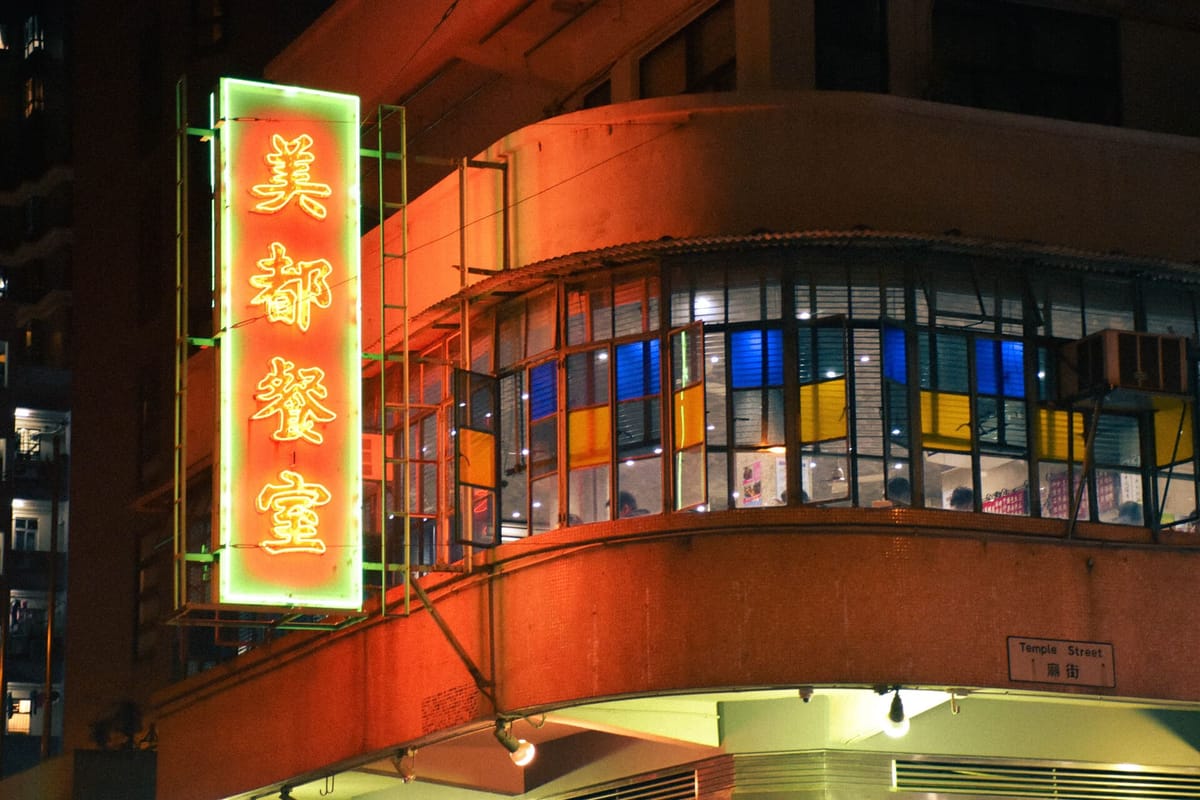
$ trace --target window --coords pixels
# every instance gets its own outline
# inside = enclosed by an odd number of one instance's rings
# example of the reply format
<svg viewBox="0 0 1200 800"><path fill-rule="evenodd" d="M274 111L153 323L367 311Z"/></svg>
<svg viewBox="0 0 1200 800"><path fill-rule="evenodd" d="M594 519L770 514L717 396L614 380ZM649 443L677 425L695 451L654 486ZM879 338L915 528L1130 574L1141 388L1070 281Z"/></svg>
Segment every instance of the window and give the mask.
<svg viewBox="0 0 1200 800"><path fill-rule="evenodd" d="M36 112L43 110L45 105L44 92L44 84L41 78L37 77L31 77L26 79L25 83L24 104L24 116L27 118L32 116Z"/></svg>
<svg viewBox="0 0 1200 800"><path fill-rule="evenodd" d="M18 457L32 460L37 458L40 454L41 430L36 428L24 427L16 427L17 447L17 453Z"/></svg>
<svg viewBox="0 0 1200 800"><path fill-rule="evenodd" d="M23 552L30 552L38 550L38 522L37 518L13 517L13 542L12 547L14 551Z"/></svg>
<svg viewBox="0 0 1200 800"><path fill-rule="evenodd" d="M25 43L24 54L26 58L30 57L34 52L44 49L45 45L45 41L43 29L40 21L38 17L35 15L27 18L25 22L25 34L24 41Z"/></svg>
<svg viewBox="0 0 1200 800"><path fill-rule="evenodd" d="M11 47L8 30L6 26L0 23L0 51L8 51Z"/></svg>
<svg viewBox="0 0 1200 800"><path fill-rule="evenodd" d="M645 98L694 93L733 91L736 87L735 22L733 0L723 0L642 58L639 67L641 97Z"/></svg>
<svg viewBox="0 0 1200 800"><path fill-rule="evenodd" d="M607 347L569 354L566 359L567 417L568 517L570 524L593 522L609 518L612 453L612 412L609 400L610 355Z"/></svg>
<svg viewBox="0 0 1200 800"><path fill-rule="evenodd" d="M818 89L852 91L887 92L886 4L881 0L816 0L815 7L816 83Z"/></svg>
<svg viewBox="0 0 1200 800"><path fill-rule="evenodd" d="M192 9L195 48L197 52L202 53L214 49L224 41L226 16L224 0L193 0Z"/></svg>
<svg viewBox="0 0 1200 800"><path fill-rule="evenodd" d="M7 732L11 734L27 734L31 733L32 707L32 700L28 698L14 698L10 692L7 701L8 709Z"/></svg>
<svg viewBox="0 0 1200 800"><path fill-rule="evenodd" d="M967 106L1111 125L1119 124L1120 92L1117 21L1113 18L1069 12L1022 3L991 0L936 0L933 12L933 60L932 99Z"/></svg>

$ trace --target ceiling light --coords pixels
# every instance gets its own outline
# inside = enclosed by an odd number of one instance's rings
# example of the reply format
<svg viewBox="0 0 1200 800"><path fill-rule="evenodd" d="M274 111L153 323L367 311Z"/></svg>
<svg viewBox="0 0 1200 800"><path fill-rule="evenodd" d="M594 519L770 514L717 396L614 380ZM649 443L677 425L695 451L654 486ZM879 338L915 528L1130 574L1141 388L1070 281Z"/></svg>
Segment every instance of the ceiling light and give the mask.
<svg viewBox="0 0 1200 800"><path fill-rule="evenodd" d="M502 719L498 719L494 733L495 737L508 752L514 764L523 767L532 762L536 754L536 747L525 739L519 739L511 733L511 723Z"/></svg>
<svg viewBox="0 0 1200 800"><path fill-rule="evenodd" d="M893 738L903 737L908 732L910 725L909 720L905 714L898 688L895 688L887 717L887 724L884 728L884 733Z"/></svg>
<svg viewBox="0 0 1200 800"><path fill-rule="evenodd" d="M405 751L397 753L392 758L393 764L397 772L404 783L409 783L415 780L416 776L415 767L415 756L417 752L415 748L407 748Z"/></svg>

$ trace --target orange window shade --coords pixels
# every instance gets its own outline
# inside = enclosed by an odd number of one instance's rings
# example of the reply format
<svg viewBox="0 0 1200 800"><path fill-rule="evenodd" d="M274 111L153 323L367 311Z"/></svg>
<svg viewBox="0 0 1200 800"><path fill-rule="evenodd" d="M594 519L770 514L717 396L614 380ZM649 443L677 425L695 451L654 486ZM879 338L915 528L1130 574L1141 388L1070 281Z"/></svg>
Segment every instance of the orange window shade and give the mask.
<svg viewBox="0 0 1200 800"><path fill-rule="evenodd" d="M1039 458L1068 461L1070 448L1073 447L1074 461L1079 462L1083 461L1086 445L1082 415L1074 414L1073 425L1069 412L1039 409L1039 432L1037 444ZM1070 445L1070 439L1073 435L1074 441Z"/></svg>
<svg viewBox="0 0 1200 800"><path fill-rule="evenodd" d="M799 421L801 442L806 444L844 438L847 436L847 415L846 380L844 378L813 384L808 384L800 387Z"/></svg>
<svg viewBox="0 0 1200 800"><path fill-rule="evenodd" d="M496 485L496 438L493 434L469 429L459 429L459 481L464 484L494 489Z"/></svg>
<svg viewBox="0 0 1200 800"><path fill-rule="evenodd" d="M971 446L970 400L967 395L939 392L921 391L921 410L923 441L925 448L958 451L969 451Z"/></svg>
<svg viewBox="0 0 1200 800"><path fill-rule="evenodd" d="M572 411L568 413L568 452L570 468L575 468L602 465L608 462L611 453L610 410L607 405Z"/></svg>
<svg viewBox="0 0 1200 800"><path fill-rule="evenodd" d="M705 427L704 384L696 384L674 394L674 448L680 451L704 443Z"/></svg>

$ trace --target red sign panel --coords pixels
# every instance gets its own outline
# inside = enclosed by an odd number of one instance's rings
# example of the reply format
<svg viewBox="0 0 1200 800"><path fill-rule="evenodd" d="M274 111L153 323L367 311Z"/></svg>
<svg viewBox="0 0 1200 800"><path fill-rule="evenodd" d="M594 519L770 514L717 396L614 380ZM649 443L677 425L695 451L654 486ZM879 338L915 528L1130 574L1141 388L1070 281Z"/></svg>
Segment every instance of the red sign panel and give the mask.
<svg viewBox="0 0 1200 800"><path fill-rule="evenodd" d="M219 111L220 317L219 530L220 602L241 604L345 609L361 607L361 383L360 379L358 97L222 78Z"/></svg>

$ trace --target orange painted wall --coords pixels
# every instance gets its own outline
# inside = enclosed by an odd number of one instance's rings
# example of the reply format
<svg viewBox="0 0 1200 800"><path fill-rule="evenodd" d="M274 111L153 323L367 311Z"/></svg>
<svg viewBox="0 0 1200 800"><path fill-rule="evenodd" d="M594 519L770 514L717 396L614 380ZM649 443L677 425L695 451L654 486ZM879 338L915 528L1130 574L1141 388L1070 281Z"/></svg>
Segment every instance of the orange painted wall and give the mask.
<svg viewBox="0 0 1200 800"><path fill-rule="evenodd" d="M992 535L929 527L920 532L905 520L939 518L935 511L912 517L874 510L773 510L648 518L566 530L499 548L479 571L430 590L437 608L483 673L495 679L502 709L531 711L600 698L694 689L831 683L1063 689L1008 681L1006 638L1011 635L1109 642L1116 657L1116 688L1088 693L1191 701L1200 697L1200 678L1187 655L1200 648L1188 591L1200 562L1200 550ZM412 616L374 620L338 633L288 636L239 662L224 665L158 697L159 794L182 800L221 796L408 743L469 723L487 724L494 713L436 625L415 599Z"/></svg>
<svg viewBox="0 0 1200 800"><path fill-rule="evenodd" d="M1190 260L1200 247L1200 230L1189 215L1195 186L1200 182L1200 146L1185 138L977 110L890 96L849 93L778 92L759 95L681 96L613 105L566 115L520 129L492 145L479 158L509 165L511 264L515 269L566 254L643 241L776 231L868 229L939 237L949 231L1000 241L1040 242L1103 253L1115 251L1153 258ZM417 312L457 292L460 284L459 185L457 173L414 200L409 207L409 308ZM502 266L501 172L471 168L466 180L465 264L494 270ZM364 293L364 343L378 339L378 232L363 237ZM398 216L387 224L387 251L402 250ZM401 302L399 275L389 278L389 302Z"/></svg>

